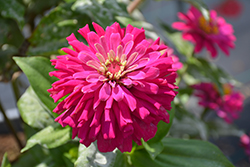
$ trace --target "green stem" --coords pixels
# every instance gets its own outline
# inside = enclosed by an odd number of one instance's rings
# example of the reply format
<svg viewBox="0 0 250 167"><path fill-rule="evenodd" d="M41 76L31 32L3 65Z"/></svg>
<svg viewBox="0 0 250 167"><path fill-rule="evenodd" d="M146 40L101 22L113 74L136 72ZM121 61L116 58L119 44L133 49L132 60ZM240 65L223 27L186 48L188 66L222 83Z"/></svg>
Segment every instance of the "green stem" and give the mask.
<svg viewBox="0 0 250 167"><path fill-rule="evenodd" d="M17 133L12 124L10 120L9 120L3 107L1 101L0 102L0 109L4 117L6 123L9 127L18 144L21 150L22 147L23 149L23 145L17 135Z"/></svg>
<svg viewBox="0 0 250 167"><path fill-rule="evenodd" d="M14 90L14 94L16 102L17 102L21 95L20 94L17 82L17 80L21 74L21 72L19 71L17 72L15 72L12 77L11 81L12 87L13 92Z"/></svg>

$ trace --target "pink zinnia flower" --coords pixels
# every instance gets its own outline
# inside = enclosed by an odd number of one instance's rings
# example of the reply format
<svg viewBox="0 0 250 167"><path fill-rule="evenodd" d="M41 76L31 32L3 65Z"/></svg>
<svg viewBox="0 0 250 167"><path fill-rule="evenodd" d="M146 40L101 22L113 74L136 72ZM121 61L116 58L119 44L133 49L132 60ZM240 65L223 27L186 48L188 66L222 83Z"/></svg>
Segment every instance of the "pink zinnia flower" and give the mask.
<svg viewBox="0 0 250 167"><path fill-rule="evenodd" d="M145 34L143 29L139 29L129 25L125 28L121 28L119 24L115 23L105 30L97 24L93 23L94 28L96 32L91 31L87 25L78 31L86 40L89 46L79 42L73 34L66 38L74 50L67 48L61 49L68 55L58 56L56 60L51 60L57 70L49 74L60 79L52 84L52 88L48 90L55 102L64 97L65 97L54 110L55 113L62 114L55 119L63 126L69 125L73 128L73 132L72 138L79 137L81 143L88 147L93 142L97 140L98 149L102 152L108 152L117 148L121 151L131 151L132 147L132 140L141 145L141 137L146 141L154 137L157 130L157 124L161 120L169 124L169 115L167 111L171 109L171 103L178 92L173 90L178 87L174 85L176 77L176 69L172 68L173 61L171 57L167 57L165 52L163 56L156 48L167 49L166 45L159 45L159 40L155 41L152 45L145 39Z"/></svg>
<svg viewBox="0 0 250 167"><path fill-rule="evenodd" d="M203 106L216 111L217 115L222 118L228 123L232 123L234 119L238 119L241 111L242 111L243 107L244 96L239 92L235 91L233 91L233 86L229 84L225 84L223 85L224 95L220 95L217 88L216 87L213 83L202 83L191 86L196 90L195 95L200 98L199 105Z"/></svg>
<svg viewBox="0 0 250 167"><path fill-rule="evenodd" d="M183 32L183 38L192 42L195 44L195 53L197 53L201 51L203 47L206 47L209 52L211 53L212 57L216 57L217 55L217 49L215 48L219 47L226 55L229 55L229 50L230 48L234 48L234 42L236 39L234 35L233 34L233 30L232 25L229 24L225 22L224 18L220 17L217 17L217 13L213 10L210 11L210 18L207 22L199 10L193 7L191 7L187 13L187 14L182 13L178 13L178 17L185 22L177 22L173 23L172 27L178 30L184 31Z"/></svg>
<svg viewBox="0 0 250 167"><path fill-rule="evenodd" d="M241 145L245 150L245 154L248 155L250 161L250 137L248 135L244 134L243 134L240 139Z"/></svg>

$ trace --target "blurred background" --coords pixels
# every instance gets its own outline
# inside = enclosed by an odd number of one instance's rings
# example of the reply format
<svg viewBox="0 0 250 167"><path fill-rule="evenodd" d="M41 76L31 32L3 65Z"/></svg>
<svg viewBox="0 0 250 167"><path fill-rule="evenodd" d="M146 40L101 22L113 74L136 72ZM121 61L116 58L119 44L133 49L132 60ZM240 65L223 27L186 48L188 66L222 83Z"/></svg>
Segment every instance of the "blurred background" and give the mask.
<svg viewBox="0 0 250 167"><path fill-rule="evenodd" d="M240 87L240 91L244 94L246 99L244 105L244 109L239 119L235 121L236 127L243 130L245 133L250 134L250 125L249 121L250 117L250 59L250 1L248 0L204 0L208 7L217 11L218 15L223 16L227 22L233 25L237 40L235 44L235 49L231 51L230 57L226 57L221 51L216 59L212 59L210 60L230 74L241 83ZM146 21L152 24L157 33L162 34L160 30L160 23L162 22L170 24L179 19L176 14L179 10L185 12L189 8L188 4L177 1L163 1L145 0L139 7L139 8L144 16ZM0 100L3 108L5 109L7 117L10 119L14 129L18 132L18 137L22 144L24 143L25 139L19 113L16 106L16 97L21 95L16 95L12 88L13 82L8 81L4 82L0 82ZM220 137L216 139L211 139L237 167L249 167L250 165L248 158L244 153L244 151L240 146L238 137L229 136L227 137ZM0 159L4 152L8 152L8 155L11 161L15 160L19 153L19 145L15 138L11 133L11 130L4 120L4 116L0 112ZM24 75L21 75L18 81L16 81L22 84L15 83L21 91L20 93L24 92L29 85L28 81ZM24 27L22 33L26 37L30 36L29 30L33 27ZM39 23L41 16L34 13L29 14L36 16L34 25ZM39 0L41 1L36 1L37 5L48 2ZM6 46L2 45L0 54L2 54ZM44 9L45 12L55 5L53 4L49 7ZM0 21L0 33L4 32ZM207 59L211 56L207 55ZM2 57L0 60L3 63ZM204 52L205 55L208 54Z"/></svg>

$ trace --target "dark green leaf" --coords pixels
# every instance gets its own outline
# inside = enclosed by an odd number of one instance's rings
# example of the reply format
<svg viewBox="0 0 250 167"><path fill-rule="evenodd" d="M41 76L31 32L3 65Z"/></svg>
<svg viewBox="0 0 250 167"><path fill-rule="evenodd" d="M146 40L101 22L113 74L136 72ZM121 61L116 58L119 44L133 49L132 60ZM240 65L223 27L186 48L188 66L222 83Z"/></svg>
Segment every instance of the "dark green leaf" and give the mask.
<svg viewBox="0 0 250 167"><path fill-rule="evenodd" d="M31 148L37 144L39 144L44 147L47 148L54 148L62 145L71 140L70 133L70 129L69 127L65 127L63 128L59 126L61 125L55 124L57 125L49 126L47 127L37 133L30 138L28 140L26 146L20 151L22 152L26 151Z"/></svg>
<svg viewBox="0 0 250 167"><path fill-rule="evenodd" d="M114 21L115 23L115 16L124 16L129 17L128 13L127 15L126 6L123 4L119 3L118 4L116 0L105 0L104 2L102 1L100 2L96 0L78 0L73 4L72 9L74 11L76 11L80 13L89 15L90 16L92 20L98 23L103 27L105 27L110 26Z"/></svg>
<svg viewBox="0 0 250 167"><path fill-rule="evenodd" d="M34 128L41 129L42 129L54 123L54 120L52 116L50 115L51 113L45 110L45 109L35 93L31 87L29 87L19 100L17 104L21 116L23 121L30 126Z"/></svg>
<svg viewBox="0 0 250 167"><path fill-rule="evenodd" d="M218 148L212 144L208 142L195 140L187 140L171 138L165 138L163 141L164 146L164 150L153 161L147 152L143 149L134 151L131 155L132 164L137 167L153 166L154 167L211 167L233 167L233 166Z"/></svg>
<svg viewBox="0 0 250 167"><path fill-rule="evenodd" d="M7 156L7 153L5 153L2 160L1 167L11 167L10 161L9 163Z"/></svg>
<svg viewBox="0 0 250 167"><path fill-rule="evenodd" d="M56 81L56 77L51 77L49 76L49 72L53 71L54 69L51 64L49 60L49 59L42 57L31 57L27 58L15 57L14 59L18 65L23 71L26 75L34 91L39 98L47 108L51 111L56 107L56 105L53 101L53 99L48 95L51 95L47 91L47 89L51 88L51 84Z"/></svg>
<svg viewBox="0 0 250 167"><path fill-rule="evenodd" d="M57 167L54 161L53 160L52 156L50 156L49 151L46 149L45 149L38 145L36 145L36 146L32 148L26 152L22 154L21 155L18 160L13 165L13 167L38 167L39 165L45 167Z"/></svg>
<svg viewBox="0 0 250 167"><path fill-rule="evenodd" d="M29 46L28 54L31 55L44 55L48 56L52 54L58 54L58 50L62 48L63 47L68 46L66 39L66 37L73 33L78 37L81 37L80 39L84 39L79 35L78 36L77 30L78 30L83 27L87 24L90 24L91 22L90 18L85 14L81 14L77 12L71 10L71 4L62 4L51 10L49 14L42 18L37 27L33 33L29 41L31 44L30 48Z"/></svg>
<svg viewBox="0 0 250 167"><path fill-rule="evenodd" d="M155 137L151 139L146 143L151 144L159 142L166 136L169 131L172 124L175 112L175 106L173 102L171 106L172 106L172 107L171 111L168 111L168 112L170 116L169 120L170 122L168 124L162 121L159 122L157 126L157 131Z"/></svg>
<svg viewBox="0 0 250 167"><path fill-rule="evenodd" d="M20 26L22 28L24 24L24 16L25 10L24 6L20 4L17 0L1 0L0 3L0 13L3 17L7 18L11 18L16 20Z"/></svg>
<svg viewBox="0 0 250 167"><path fill-rule="evenodd" d="M38 145L35 146L30 149L24 153L22 153L18 160L12 165L15 167L73 167L74 165L72 157L72 155L67 155L72 153L71 149L72 150L76 150L76 155L73 155L76 160L77 154L78 142L68 142L68 143L56 148L52 149L47 149Z"/></svg>

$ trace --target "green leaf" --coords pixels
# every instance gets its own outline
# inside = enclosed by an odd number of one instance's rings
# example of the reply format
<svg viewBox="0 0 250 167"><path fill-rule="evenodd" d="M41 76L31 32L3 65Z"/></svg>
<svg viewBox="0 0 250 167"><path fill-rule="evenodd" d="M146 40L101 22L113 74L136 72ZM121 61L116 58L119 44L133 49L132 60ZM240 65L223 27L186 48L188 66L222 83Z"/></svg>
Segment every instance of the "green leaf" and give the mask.
<svg viewBox="0 0 250 167"><path fill-rule="evenodd" d="M63 144L64 144L70 140L71 140L70 133L70 128L68 127L61 128L59 124L57 124L52 126L52 125L45 128L34 135L30 138L28 140L26 146L20 151L23 152L31 148L37 144L38 144L46 148L54 148L62 145Z"/></svg>
<svg viewBox="0 0 250 167"><path fill-rule="evenodd" d="M25 9L23 5L21 4L16 0L1 0L0 3L0 13L3 17L7 18L11 18L17 21L20 27L22 28L24 24L24 17Z"/></svg>
<svg viewBox="0 0 250 167"><path fill-rule="evenodd" d="M31 85L31 86L36 94L46 107L51 111L56 107L56 103L54 103L53 99L49 97L50 93L46 91L48 90L47 89L51 88L51 84L57 80L55 77L51 77L49 76L49 72L54 71L54 69L51 64L49 60L49 59L42 57L28 57L24 58L18 57L14 57L14 59L18 65L23 71L26 75Z"/></svg>
<svg viewBox="0 0 250 167"><path fill-rule="evenodd" d="M153 160L161 153L164 148L164 147L161 141L152 143L149 143L145 142L142 138L142 144L147 152L149 153L151 159Z"/></svg>
<svg viewBox="0 0 250 167"><path fill-rule="evenodd" d="M218 148L214 145L208 142L195 140L187 140L171 138L163 138L164 149L161 154L160 154L154 159L156 160L152 160L147 152L143 149L134 151L131 155L132 164L137 167L153 166L154 167L211 167L233 167L233 166Z"/></svg>
<svg viewBox="0 0 250 167"><path fill-rule="evenodd" d="M75 163L75 167L128 167L129 165L124 154L122 154L119 150L115 150L112 152L103 153L98 151L98 149L95 143L93 143L88 147L83 146L85 145L80 144L79 148L79 152L78 154L79 156L76 162Z"/></svg>
<svg viewBox="0 0 250 167"><path fill-rule="evenodd" d="M169 115L170 115L169 122L168 124L162 121L159 122L157 126L157 131L155 137L146 142L150 144L156 143L160 141L166 136L169 131L172 124L175 112L175 106L173 102L171 106L172 106L172 107L171 111L168 111Z"/></svg>
<svg viewBox="0 0 250 167"><path fill-rule="evenodd" d="M98 23L103 27L105 27L110 26L114 21L115 23L115 16L124 16L129 17L129 15L127 13L126 7L125 5L121 3L117 3L117 1L115 0L105 0L103 3L102 1L100 2L96 0L78 0L73 4L72 9L74 11L76 11L80 13L89 15L93 21L97 22Z"/></svg>
<svg viewBox="0 0 250 167"><path fill-rule="evenodd" d="M41 146L37 145L36 146L32 148L26 152L21 154L21 155L18 160L13 165L13 167L40 167L38 166L47 167L56 167L54 162L52 156L50 156L48 149L42 148Z"/></svg>
<svg viewBox="0 0 250 167"><path fill-rule="evenodd" d="M52 54L58 54L58 50L68 45L66 38L68 36L72 33L73 33L80 39L78 40L83 40L83 37L77 32L78 30L86 25L91 23L91 19L86 14L82 14L78 12L72 11L71 6L73 5L64 3L58 6L51 10L49 14L42 18L32 35L29 39L30 45L28 52L29 55L40 55L49 56Z"/></svg>
<svg viewBox="0 0 250 167"><path fill-rule="evenodd" d="M47 149L38 145L35 146L30 149L24 153L22 153L18 160L13 164L13 167L74 167L74 163L72 162L73 158L71 161L72 156L67 154L72 154L71 150L75 150L77 151L78 146L78 142L69 142L59 147L52 149ZM77 155L73 155L75 159Z"/></svg>
<svg viewBox="0 0 250 167"><path fill-rule="evenodd" d="M46 110L42 105L43 105L31 87L29 87L19 100L17 104L21 116L23 121L30 126L34 128L41 129L42 129L54 123L54 120L52 116L50 115L51 113L47 111Z"/></svg>
<svg viewBox="0 0 250 167"><path fill-rule="evenodd" d="M9 163L7 156L7 153L5 153L2 160L1 167L11 167L10 161Z"/></svg>

